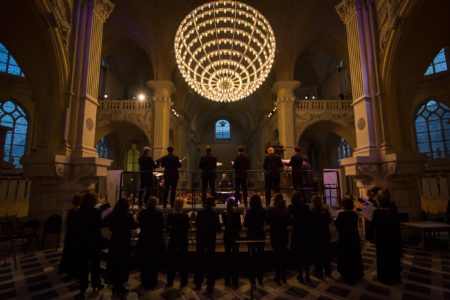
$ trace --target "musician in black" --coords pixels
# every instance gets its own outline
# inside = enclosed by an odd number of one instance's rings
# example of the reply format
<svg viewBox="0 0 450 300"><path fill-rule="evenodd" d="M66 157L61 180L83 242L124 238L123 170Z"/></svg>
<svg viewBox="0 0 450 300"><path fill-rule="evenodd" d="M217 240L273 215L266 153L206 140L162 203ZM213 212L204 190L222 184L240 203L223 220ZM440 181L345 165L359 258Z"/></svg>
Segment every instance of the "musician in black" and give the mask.
<svg viewBox="0 0 450 300"><path fill-rule="evenodd" d="M206 154L200 158L199 168L203 172L201 173L202 187L202 202L205 206L206 197L206 193L208 185L209 185L213 199L216 195L215 190L216 171L217 161L216 157L212 156L211 152L212 150L210 146L207 146L205 149Z"/></svg>
<svg viewBox="0 0 450 300"><path fill-rule="evenodd" d="M247 189L247 172L250 167L250 163L249 159L244 152L244 147L240 146L238 149L238 154L236 155L232 165L232 167L235 171L235 193L236 205L238 200L242 199L246 207L248 206L247 199L248 194ZM242 188L243 197L241 199L240 190Z"/></svg>
<svg viewBox="0 0 450 300"><path fill-rule="evenodd" d="M167 147L168 154L164 156L158 161L160 166L164 168L164 182L163 205L165 209L167 206L167 200L170 188L170 206L173 207L176 195L176 191L178 180L178 168L183 167L178 157L173 154L174 150L172 146Z"/></svg>
<svg viewBox="0 0 450 300"><path fill-rule="evenodd" d="M151 156L151 147L144 147L142 155L140 156L138 160L140 172L140 186L138 200L138 205L142 207L142 200L145 190L145 198L148 199L151 195L153 191L153 172L156 166L155 162Z"/></svg>
<svg viewBox="0 0 450 300"><path fill-rule="evenodd" d="M294 150L294 154L291 158L287 165L291 167L292 171L292 185L295 191L300 191L300 190L302 186L302 170L303 158L300 153L301 149L299 147L295 147Z"/></svg>
<svg viewBox="0 0 450 300"><path fill-rule="evenodd" d="M265 172L265 187L266 207L269 207L270 203L272 188L275 193L279 193L280 189L280 170L283 166L283 163L281 159L275 152L274 147L269 147L267 150L268 154L265 158L263 164L263 168Z"/></svg>

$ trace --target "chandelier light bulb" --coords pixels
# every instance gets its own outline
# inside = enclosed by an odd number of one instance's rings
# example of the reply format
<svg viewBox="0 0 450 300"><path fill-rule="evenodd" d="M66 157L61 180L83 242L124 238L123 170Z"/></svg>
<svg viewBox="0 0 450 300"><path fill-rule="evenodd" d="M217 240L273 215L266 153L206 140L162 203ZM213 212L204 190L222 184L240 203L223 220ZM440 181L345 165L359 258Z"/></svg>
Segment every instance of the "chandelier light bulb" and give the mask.
<svg viewBox="0 0 450 300"><path fill-rule="evenodd" d="M175 55L178 66L183 77L192 88L199 94L211 100L219 102L232 102L240 100L251 94L264 82L272 67L274 59L276 46L274 33L267 19L255 9L248 5L237 1L226 0L217 0L200 6L188 14L181 23L175 37Z"/></svg>

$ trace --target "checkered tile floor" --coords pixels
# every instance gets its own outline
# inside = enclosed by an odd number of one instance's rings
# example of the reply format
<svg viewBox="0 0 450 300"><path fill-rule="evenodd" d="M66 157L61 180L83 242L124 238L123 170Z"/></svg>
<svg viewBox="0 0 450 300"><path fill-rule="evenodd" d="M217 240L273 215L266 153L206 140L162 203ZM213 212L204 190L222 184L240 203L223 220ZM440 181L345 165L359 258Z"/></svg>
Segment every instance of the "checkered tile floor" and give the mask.
<svg viewBox="0 0 450 300"><path fill-rule="evenodd" d="M405 248L403 262L402 284L387 286L376 281L376 269L375 250L373 246L366 244L363 251L363 257L365 268L365 278L354 286L349 286L341 281L338 273L334 271L331 278L324 280L314 278L311 286L297 283L295 272L289 272L287 284L279 286L272 280L274 273L266 273L263 287L257 286L254 292L254 299L362 299L366 300L379 299L450 299L450 251L425 252L414 248ZM28 254L19 257L17 270L13 267L12 260L0 265L0 299L31 299L35 300L60 299L71 299L79 297L78 287L77 283L64 277L60 277L56 272L60 258L60 252L56 250L47 250ZM222 278L218 280L213 294L205 291L194 291L192 282L185 288L179 290L177 281L172 288L165 288L165 274L160 274L160 285L154 291L144 291L139 284L137 272L132 272L128 284L131 292L122 299L163 299L167 300L184 299L221 299L225 300L250 298L250 284L245 278L241 278L239 288L235 290L225 287ZM89 288L86 294L86 299L120 299L111 293L110 289L106 287L94 295Z"/></svg>

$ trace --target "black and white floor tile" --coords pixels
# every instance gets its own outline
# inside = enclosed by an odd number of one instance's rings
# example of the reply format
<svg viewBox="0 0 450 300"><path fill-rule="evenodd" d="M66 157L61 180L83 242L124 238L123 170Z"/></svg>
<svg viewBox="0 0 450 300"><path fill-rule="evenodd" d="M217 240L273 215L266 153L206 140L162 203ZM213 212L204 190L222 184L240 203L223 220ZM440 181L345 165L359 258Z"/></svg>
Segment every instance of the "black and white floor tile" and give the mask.
<svg viewBox="0 0 450 300"><path fill-rule="evenodd" d="M414 248L405 248L403 262L402 284L387 286L376 281L376 265L375 250L373 246L367 244L364 248L363 256L365 269L365 278L353 286L347 285L340 280L338 272L334 271L331 278L320 280L314 277L311 286L298 283L295 272L289 272L287 284L279 286L272 280L274 273L267 273L263 286L256 286L253 292L254 299L359 299L363 300L388 299L416 300L425 299L450 299L450 252L446 251L425 252ZM58 275L57 270L61 253L57 250L45 250L28 254L18 257L17 269L9 259L6 264L0 263L0 299L29 299L36 300L59 299L70 299L79 298L78 284L66 277ZM160 283L156 289L151 291L146 291L141 288L138 280L140 275L135 271L130 274L128 285L130 293L122 298L131 300L150 299L174 300L179 299L218 299L223 300L250 299L250 284L245 278L241 278L238 289L232 289L224 286L223 279L218 279L214 292L210 293L204 290L196 292L192 283L180 290L178 281L172 288L165 288L165 274L160 274ZM106 287L94 294L89 288L86 294L86 299L119 299Z"/></svg>

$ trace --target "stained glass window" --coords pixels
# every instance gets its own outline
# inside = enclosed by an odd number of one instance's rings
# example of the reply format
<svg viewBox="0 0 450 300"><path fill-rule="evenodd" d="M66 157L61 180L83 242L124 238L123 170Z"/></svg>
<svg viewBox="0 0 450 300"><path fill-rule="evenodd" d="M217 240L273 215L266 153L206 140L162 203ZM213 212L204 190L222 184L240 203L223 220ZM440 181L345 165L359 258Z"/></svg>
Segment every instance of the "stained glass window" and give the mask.
<svg viewBox="0 0 450 300"><path fill-rule="evenodd" d="M104 136L99 141L96 146L97 154L98 152L99 157L104 158L109 158L109 140L108 138Z"/></svg>
<svg viewBox="0 0 450 300"><path fill-rule="evenodd" d="M443 72L448 70L447 57L447 52L445 48L442 48L433 60L433 61L428 67L424 75L426 76L431 75L437 73Z"/></svg>
<svg viewBox="0 0 450 300"><path fill-rule="evenodd" d="M0 72L2 73L6 73L15 76L21 77L25 77L24 74L16 61L6 48L1 42L0 45Z"/></svg>
<svg viewBox="0 0 450 300"><path fill-rule="evenodd" d="M440 102L433 100L429 100L419 108L416 114L415 125L417 148L419 152L427 154L430 159L443 158L450 158L450 110L448 106Z"/></svg>
<svg viewBox="0 0 450 300"><path fill-rule="evenodd" d="M140 152L136 144L132 144L127 152L127 171L139 171L139 165L138 161L140 154Z"/></svg>
<svg viewBox="0 0 450 300"><path fill-rule="evenodd" d="M28 118L22 107L10 100L5 100L7 101L0 100L0 125L7 129L4 150L4 156L3 160L10 163L16 168L22 168L21 158L25 153L25 149L27 140L28 124Z"/></svg>
<svg viewBox="0 0 450 300"><path fill-rule="evenodd" d="M347 141L343 138L340 138L340 141L338 145L338 164L340 167L341 163L341 159L351 157L351 151L350 146Z"/></svg>
<svg viewBox="0 0 450 300"><path fill-rule="evenodd" d="M226 120L220 120L216 122L215 127L215 138L219 140L230 140L231 138L231 128L230 123Z"/></svg>

